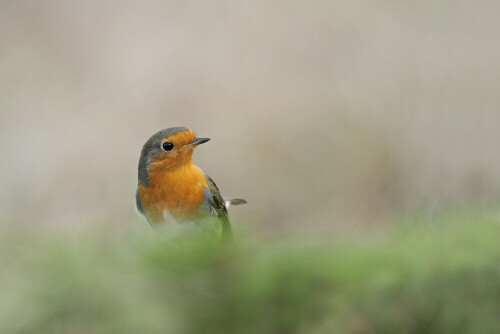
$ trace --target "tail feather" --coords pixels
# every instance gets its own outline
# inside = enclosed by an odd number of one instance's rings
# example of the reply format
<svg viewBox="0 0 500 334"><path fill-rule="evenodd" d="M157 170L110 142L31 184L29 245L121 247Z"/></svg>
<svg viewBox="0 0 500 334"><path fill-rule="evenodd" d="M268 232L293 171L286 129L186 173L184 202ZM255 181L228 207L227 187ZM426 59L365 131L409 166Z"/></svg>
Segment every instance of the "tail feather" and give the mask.
<svg viewBox="0 0 500 334"><path fill-rule="evenodd" d="M225 199L225 204L226 208L229 208L230 205L234 205L234 206L238 205L242 205L247 203L248 202L244 199L227 199L226 201Z"/></svg>

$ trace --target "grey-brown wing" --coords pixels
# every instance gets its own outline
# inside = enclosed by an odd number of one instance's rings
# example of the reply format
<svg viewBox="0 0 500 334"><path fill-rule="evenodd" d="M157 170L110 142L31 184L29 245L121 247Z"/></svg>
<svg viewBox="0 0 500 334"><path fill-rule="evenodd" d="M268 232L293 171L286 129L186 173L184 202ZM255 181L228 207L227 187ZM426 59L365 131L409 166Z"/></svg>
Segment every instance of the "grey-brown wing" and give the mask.
<svg viewBox="0 0 500 334"><path fill-rule="evenodd" d="M222 224L222 239L231 239L232 236L231 227L228 216L227 208L218 188L213 180L206 174L205 175L209 188L205 190L205 200L204 204L207 210L218 217Z"/></svg>

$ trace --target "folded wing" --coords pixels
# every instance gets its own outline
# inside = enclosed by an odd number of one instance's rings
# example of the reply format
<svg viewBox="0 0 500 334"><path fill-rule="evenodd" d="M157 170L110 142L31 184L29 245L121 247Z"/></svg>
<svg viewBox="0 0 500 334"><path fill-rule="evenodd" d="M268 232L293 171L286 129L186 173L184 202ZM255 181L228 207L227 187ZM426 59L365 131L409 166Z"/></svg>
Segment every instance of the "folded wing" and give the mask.
<svg viewBox="0 0 500 334"><path fill-rule="evenodd" d="M222 226L222 240L227 240L232 238L231 226L228 218L228 214L225 202L222 197L218 188L213 180L209 176L205 174L209 187L210 188L205 190L205 196L204 205L209 212L213 215L218 217L221 222Z"/></svg>

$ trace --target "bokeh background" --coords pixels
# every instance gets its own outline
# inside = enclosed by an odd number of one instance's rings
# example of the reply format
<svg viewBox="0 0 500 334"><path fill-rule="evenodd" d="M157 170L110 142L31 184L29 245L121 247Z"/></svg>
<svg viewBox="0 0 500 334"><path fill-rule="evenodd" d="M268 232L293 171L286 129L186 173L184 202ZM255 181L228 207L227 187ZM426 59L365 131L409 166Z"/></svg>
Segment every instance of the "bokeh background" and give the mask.
<svg viewBox="0 0 500 334"><path fill-rule="evenodd" d="M0 192L2 221L13 221L43 229L51 225L72 230L88 224L107 224L119 229L136 218L133 207L138 156L143 143L157 130L183 124L214 140L196 152L195 162L213 177L225 195L247 198L250 205L231 210L240 225L266 232L335 232L336 227L372 224L395 210L436 210L444 207L496 203L500 193L499 123L500 51L498 1L435 1L370 1L254 2L156 1L150 2L2 1L0 13L0 146L2 185Z"/></svg>
<svg viewBox="0 0 500 334"><path fill-rule="evenodd" d="M104 274L115 258L104 245L125 248L120 259L128 257L130 235L154 233L134 209L138 157L143 143L157 130L182 124L213 140L196 151L194 161L214 179L225 196L247 198L248 205L232 208L230 213L236 235L260 238L305 237L335 240L345 235L369 235L395 225L422 225L430 230L442 212L496 212L500 198L500 19L500 2L495 0L473 1L71 1L4 1L0 1L0 226L5 256L3 289L13 291L1 311L11 320L29 304L45 325L67 317L65 305L57 314L43 317L24 287L37 287L49 296L58 291L61 300L72 300L77 311L81 300L91 300L84 310L100 305L100 294L88 298L84 292L95 288L77 282L95 281L104 286L110 301L131 285L112 287L126 275L119 271L109 277ZM12 321L9 332L89 332L89 320L83 316L80 327L44 327L34 320L24 327ZM68 290L59 290L61 273L71 273ZM46 280L17 282L19 276L32 277L33 269ZM416 290L415 295L435 295L442 287ZM44 239L63 238L59 246L45 246ZM91 266L102 254L85 253L97 249L108 259ZM292 332L289 327L278 327L263 332ZM44 260L31 256L50 248ZM90 327L92 333L112 327ZM355 324L351 333L370 332L361 330ZM484 237L498 232L487 228ZM456 285L461 292L468 280ZM231 309L235 304L230 302L221 310ZM135 319L132 311L122 318ZM378 309L376 298L368 304ZM303 290L290 288L285 294Z"/></svg>

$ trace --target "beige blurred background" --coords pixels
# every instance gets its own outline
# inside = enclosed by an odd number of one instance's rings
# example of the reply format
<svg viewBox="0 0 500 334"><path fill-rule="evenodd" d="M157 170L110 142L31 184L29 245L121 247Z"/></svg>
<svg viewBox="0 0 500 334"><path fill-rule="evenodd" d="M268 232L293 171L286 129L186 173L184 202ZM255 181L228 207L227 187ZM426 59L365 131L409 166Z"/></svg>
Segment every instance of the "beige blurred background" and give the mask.
<svg viewBox="0 0 500 334"><path fill-rule="evenodd" d="M76 230L91 228L116 231L133 227L150 228L134 211L138 156L143 143L157 130L176 125L191 127L198 135L213 138L197 150L194 161L213 177L225 195L246 198L250 204L230 210L235 229L274 234L303 233L329 236L345 228L375 226L394 214L438 211L456 207L495 206L500 198L500 38L499 1L481 1L173 1L0 1L0 221L3 226L15 226L37 231Z"/></svg>

